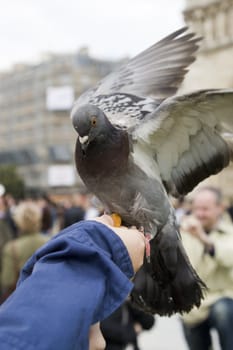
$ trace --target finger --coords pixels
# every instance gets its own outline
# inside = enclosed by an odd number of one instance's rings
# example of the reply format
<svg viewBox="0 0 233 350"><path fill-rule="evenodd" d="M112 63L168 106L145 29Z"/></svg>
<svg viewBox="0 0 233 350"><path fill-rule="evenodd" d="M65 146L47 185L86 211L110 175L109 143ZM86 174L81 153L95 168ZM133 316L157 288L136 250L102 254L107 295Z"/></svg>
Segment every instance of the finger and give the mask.
<svg viewBox="0 0 233 350"><path fill-rule="evenodd" d="M114 223L112 218L111 217L111 216L105 214L101 216L93 219L94 220L110 226L114 226Z"/></svg>

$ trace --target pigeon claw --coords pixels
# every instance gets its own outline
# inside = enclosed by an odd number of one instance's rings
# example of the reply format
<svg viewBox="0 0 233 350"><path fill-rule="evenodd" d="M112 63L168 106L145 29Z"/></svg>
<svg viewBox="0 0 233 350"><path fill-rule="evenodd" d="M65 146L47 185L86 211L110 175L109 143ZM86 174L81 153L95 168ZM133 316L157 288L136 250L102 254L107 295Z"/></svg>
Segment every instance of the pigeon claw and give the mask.
<svg viewBox="0 0 233 350"><path fill-rule="evenodd" d="M152 237L151 234L145 234L146 242L145 252L146 256L147 263L150 263L151 261L151 250L150 241Z"/></svg>
<svg viewBox="0 0 233 350"><path fill-rule="evenodd" d="M146 259L148 264L150 264L151 260L151 251L150 240L152 239L152 235L150 233L146 233L144 228L145 227L141 226L139 227L139 231L143 233L145 237L145 243L146 241L145 249L145 253Z"/></svg>
<svg viewBox="0 0 233 350"><path fill-rule="evenodd" d="M122 223L122 219L121 218L117 213L113 213L112 215L111 213L111 219L112 217L114 227L120 227Z"/></svg>

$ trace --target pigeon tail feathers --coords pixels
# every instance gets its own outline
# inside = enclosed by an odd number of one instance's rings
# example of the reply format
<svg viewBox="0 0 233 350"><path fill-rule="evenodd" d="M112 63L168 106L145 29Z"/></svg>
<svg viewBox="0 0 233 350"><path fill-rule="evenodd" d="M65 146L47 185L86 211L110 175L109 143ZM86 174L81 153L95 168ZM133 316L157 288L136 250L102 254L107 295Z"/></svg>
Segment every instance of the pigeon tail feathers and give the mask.
<svg viewBox="0 0 233 350"><path fill-rule="evenodd" d="M179 236L178 232L174 232L174 228L167 224L154 238L151 242L151 265L145 262L143 266L135 276L134 283L134 289L131 294L132 302L141 309L152 314L156 313L162 316L169 316L176 312L180 313L189 312L194 306L199 307L202 299L203 299L206 286L191 265L183 247L182 242Z"/></svg>

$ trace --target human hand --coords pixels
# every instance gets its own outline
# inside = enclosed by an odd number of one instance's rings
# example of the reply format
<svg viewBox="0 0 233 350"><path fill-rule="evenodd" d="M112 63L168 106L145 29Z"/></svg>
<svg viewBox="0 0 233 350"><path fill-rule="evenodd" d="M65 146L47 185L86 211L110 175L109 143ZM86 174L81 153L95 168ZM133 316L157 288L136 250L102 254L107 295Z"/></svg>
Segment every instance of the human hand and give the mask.
<svg viewBox="0 0 233 350"><path fill-rule="evenodd" d="M206 246L212 246L212 243L210 239L206 233L205 232L200 221L196 218L193 216L184 216L181 222L181 229L189 233L198 239Z"/></svg>
<svg viewBox="0 0 233 350"><path fill-rule="evenodd" d="M143 330L141 325L139 323L135 323L134 325L134 329L136 334L139 335L142 331Z"/></svg>
<svg viewBox="0 0 233 350"><path fill-rule="evenodd" d="M181 221L181 229L189 233L200 240L204 233L204 231L201 224L199 220L193 216L189 215L191 216L184 216Z"/></svg>
<svg viewBox="0 0 233 350"><path fill-rule="evenodd" d="M104 350L106 346L106 343L104 338L100 329L100 323L98 322L90 327L89 336L89 350Z"/></svg>
<svg viewBox="0 0 233 350"><path fill-rule="evenodd" d="M135 228L128 228L123 226L119 227L114 227L113 225L113 221L111 217L105 214L103 216L95 218L94 220L102 223L111 228L120 238L123 242L126 247L130 257L135 272L137 272L142 265L143 263L145 249L145 245L146 241L144 235L140 231Z"/></svg>

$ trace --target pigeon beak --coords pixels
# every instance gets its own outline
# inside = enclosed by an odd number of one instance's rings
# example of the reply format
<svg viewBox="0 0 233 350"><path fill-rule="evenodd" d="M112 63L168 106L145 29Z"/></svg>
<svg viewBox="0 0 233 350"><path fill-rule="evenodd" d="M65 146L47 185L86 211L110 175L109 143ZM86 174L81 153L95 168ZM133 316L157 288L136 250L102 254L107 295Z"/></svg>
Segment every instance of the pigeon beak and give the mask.
<svg viewBox="0 0 233 350"><path fill-rule="evenodd" d="M87 136L80 137L82 136L79 136L79 141L81 145L82 150L84 151L86 150L89 143L89 136L85 135Z"/></svg>

